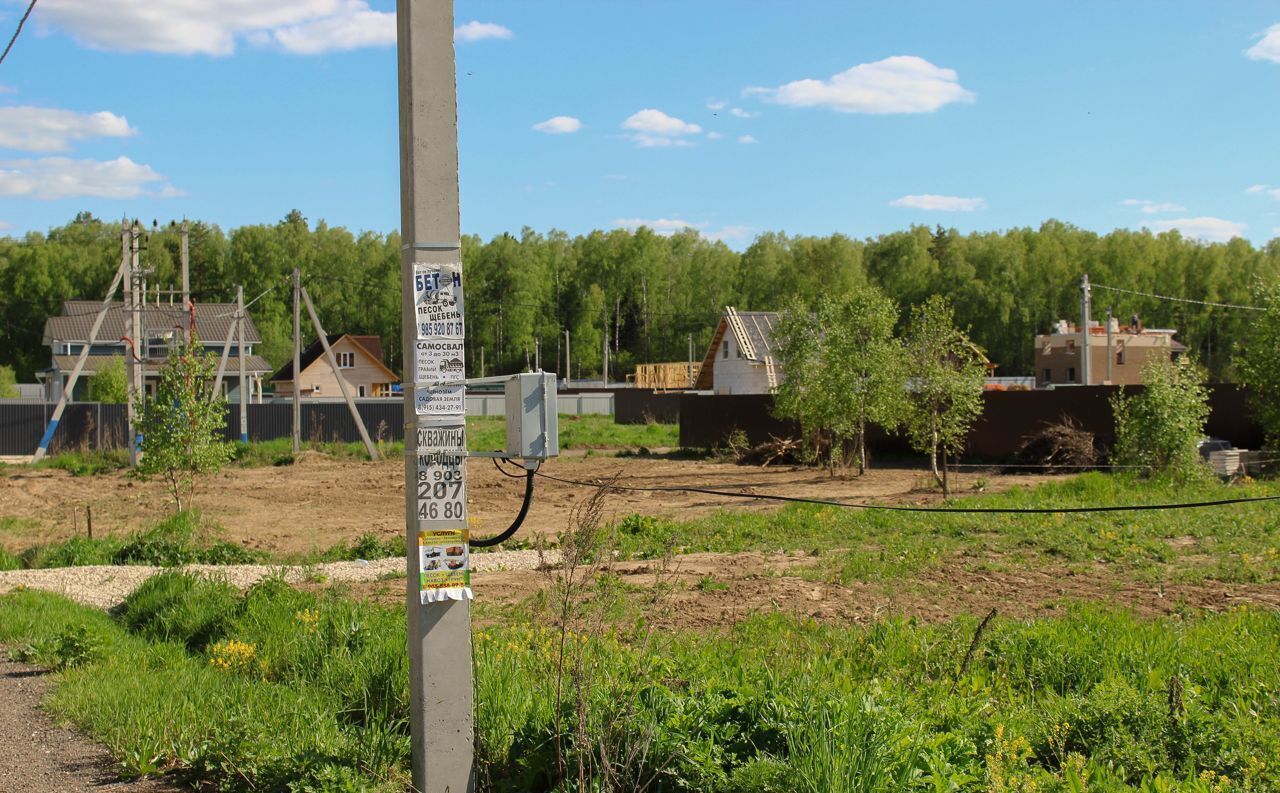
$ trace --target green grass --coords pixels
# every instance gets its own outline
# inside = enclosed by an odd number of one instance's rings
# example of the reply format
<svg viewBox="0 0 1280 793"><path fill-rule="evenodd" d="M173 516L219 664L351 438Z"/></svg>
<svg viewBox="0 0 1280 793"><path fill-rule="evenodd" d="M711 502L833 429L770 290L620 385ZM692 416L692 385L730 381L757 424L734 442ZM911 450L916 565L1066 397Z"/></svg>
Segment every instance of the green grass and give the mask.
<svg viewBox="0 0 1280 793"><path fill-rule="evenodd" d="M665 448L679 446L678 426L673 424L616 424L612 416L588 414L583 415L559 414L559 443L561 450ZM486 451L505 449L505 420L501 417L467 418L468 444L473 451Z"/></svg>
<svg viewBox="0 0 1280 793"><path fill-rule="evenodd" d="M243 564L263 561L263 554L218 539L220 530L204 521L198 512L184 511L165 518L144 530L127 535L94 538L76 537L54 543L31 546L18 555L0 554L0 569L45 568L93 565L143 565L172 566L188 564Z"/></svg>
<svg viewBox="0 0 1280 793"><path fill-rule="evenodd" d="M100 450L68 451L49 456L34 465L35 468L48 468L64 470L75 476L90 476L99 474L110 473L128 468L129 464L128 452L124 449L106 449Z"/></svg>
<svg viewBox="0 0 1280 793"><path fill-rule="evenodd" d="M631 514L618 521L620 549L631 558L654 558L673 546L678 552L778 550L822 553L810 575L842 583L858 580L888 580L913 575L954 557L997 558L1010 568L1050 562L1085 571L1100 563L1127 577L1150 582L1203 580L1260 583L1280 581L1280 512L1272 501L1186 511L1156 511L1068 514L977 515L911 513L847 509L831 506L793 505L772 513L725 510L686 522ZM1280 481L1228 486L1214 482L1183 484L1096 473L998 494L962 498L949 503L959 506L1024 508L1069 507L1115 504L1157 504L1280 494Z"/></svg>
<svg viewBox="0 0 1280 793"><path fill-rule="evenodd" d="M1145 622L1121 611L1075 606L1059 618L1035 621L994 620L967 666L963 662L977 623L968 617L930 627L893 619L864 626L819 625L780 614L752 616L719 633L679 633L643 642L629 625L569 638L582 651L589 682L581 700L556 689L556 634L534 612L476 633L477 744L482 789L501 791L574 791L574 784L555 788L557 735L572 771L588 752L604 751L616 768L663 791L953 791L1010 790L1272 791L1280 789L1280 668L1280 614L1252 609ZM223 584L171 573L152 578L112 617L44 593L19 592L0 597L0 641L19 644L21 656L64 670L49 708L105 742L126 770L135 774L160 772L230 790L316 790L401 789L407 772L407 681L403 612L355 602L335 593L303 593L269 580L241 595ZM585 742L573 741L573 728L581 715Z"/></svg>

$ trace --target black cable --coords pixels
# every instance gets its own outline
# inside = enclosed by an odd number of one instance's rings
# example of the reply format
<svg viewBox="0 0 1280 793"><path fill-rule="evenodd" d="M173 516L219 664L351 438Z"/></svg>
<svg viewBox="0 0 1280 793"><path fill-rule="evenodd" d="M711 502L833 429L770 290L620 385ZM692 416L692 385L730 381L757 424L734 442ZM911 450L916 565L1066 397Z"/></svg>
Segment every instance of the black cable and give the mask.
<svg viewBox="0 0 1280 793"><path fill-rule="evenodd" d="M534 479L537 469L526 470L525 477L526 482L524 498L521 509L512 524L503 532L492 537L481 539L471 539L469 544L473 547L492 547L505 541L515 534L522 524L526 517L531 504L534 488Z"/></svg>
<svg viewBox="0 0 1280 793"><path fill-rule="evenodd" d="M724 497L823 505L853 509L906 512L976 514L1057 514L1175 510L1280 500L1280 495L1182 503L1143 505L1117 505L1050 508L927 507L854 503L823 499L814 499L764 494L740 493L688 486L654 487L641 487L579 481L561 478L538 472L538 476L566 484L601 489L636 492L677 492L696 493Z"/></svg>
<svg viewBox="0 0 1280 793"><path fill-rule="evenodd" d="M16 42L26 22L33 10L37 0L31 0L30 4L21 18L13 35L0 57L0 63L1 65Z"/></svg>

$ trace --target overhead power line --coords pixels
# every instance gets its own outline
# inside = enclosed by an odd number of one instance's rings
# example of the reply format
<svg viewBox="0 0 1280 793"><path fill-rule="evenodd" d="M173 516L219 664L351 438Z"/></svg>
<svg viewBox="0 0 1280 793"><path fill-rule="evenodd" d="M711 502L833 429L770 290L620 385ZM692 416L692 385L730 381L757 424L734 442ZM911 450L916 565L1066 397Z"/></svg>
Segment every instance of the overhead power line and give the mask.
<svg viewBox="0 0 1280 793"><path fill-rule="evenodd" d="M1264 307L1206 301L1163 295L1135 290L1101 285L1095 283L1090 285L1094 289L1099 289L1168 301L1212 307L1254 311L1267 311Z"/></svg>
<svg viewBox="0 0 1280 793"><path fill-rule="evenodd" d="M14 33L0 57L0 65L5 60L16 42L27 20L31 14L36 4L37 0L32 0L21 18Z"/></svg>

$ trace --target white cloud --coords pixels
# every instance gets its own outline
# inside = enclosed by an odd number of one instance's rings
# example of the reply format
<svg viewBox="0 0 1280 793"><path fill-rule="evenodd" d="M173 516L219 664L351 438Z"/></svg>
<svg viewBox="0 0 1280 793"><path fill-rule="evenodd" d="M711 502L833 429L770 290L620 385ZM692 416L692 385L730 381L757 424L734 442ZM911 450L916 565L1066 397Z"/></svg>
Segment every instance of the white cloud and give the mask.
<svg viewBox="0 0 1280 793"><path fill-rule="evenodd" d="M719 132L715 131L711 131L706 133L706 137L710 140L719 140L723 138L723 134Z"/></svg>
<svg viewBox="0 0 1280 793"><path fill-rule="evenodd" d="M646 227L660 235L667 236L689 229L696 231L706 239L728 242L747 238L753 230L751 227L742 225L727 225L715 230L708 229L710 224L706 222L691 222L678 218L643 219L639 218L620 218L613 221L613 226L634 231L641 227Z"/></svg>
<svg viewBox="0 0 1280 793"><path fill-rule="evenodd" d="M1252 60L1265 60L1280 63L1280 24L1276 24L1269 27L1260 40L1246 51L1246 55Z"/></svg>
<svg viewBox="0 0 1280 793"><path fill-rule="evenodd" d="M304 54L369 46L392 46L395 41L395 13L373 11L365 0L183 0L179 2L148 2L144 0L44 0L39 4L42 23L67 33L86 46L108 50L225 56L233 53L240 38L263 46L273 42L286 51Z"/></svg>
<svg viewBox="0 0 1280 793"><path fill-rule="evenodd" d="M758 143L758 140L753 136L749 134L738 136L738 143L746 145Z"/></svg>
<svg viewBox="0 0 1280 793"><path fill-rule="evenodd" d="M984 198L978 197L959 197L930 194L920 194L918 195L907 195L889 202L891 206L916 209L928 211L957 211L966 212L982 210L987 208L987 204Z"/></svg>
<svg viewBox="0 0 1280 793"><path fill-rule="evenodd" d="M532 130L542 132L548 134L567 134L574 133L580 130L582 126L581 121L575 117L567 116L556 116L533 125Z"/></svg>
<svg viewBox="0 0 1280 793"><path fill-rule="evenodd" d="M125 118L106 111L94 113L83 113L60 109L19 106L15 107L0 107L0 147L34 152L52 152L69 150L73 141L96 137L127 137L137 134Z"/></svg>
<svg viewBox="0 0 1280 793"><path fill-rule="evenodd" d="M752 87L743 92L747 95L761 95L766 101L794 107L823 107L846 113L882 114L931 112L951 102L973 102L975 95L960 85L956 71L937 66L918 56L895 56L878 61L859 65L837 74L828 80L806 79L791 82L776 88Z"/></svg>
<svg viewBox="0 0 1280 793"><path fill-rule="evenodd" d="M101 161L60 157L20 160L0 161L0 195L11 197L28 197L45 200L79 197L133 198L143 194L146 186L164 179L148 165L136 163L124 156L108 161Z"/></svg>
<svg viewBox="0 0 1280 793"><path fill-rule="evenodd" d="M14 87L2 84L0 84L0 94L8 94L17 93L17 89Z"/></svg>
<svg viewBox="0 0 1280 793"><path fill-rule="evenodd" d="M0 231L4 231L12 229L13 225L9 222L5 221L0 221Z"/></svg>
<svg viewBox="0 0 1280 793"><path fill-rule="evenodd" d="M756 112L748 111L738 107L735 107L730 110L730 114L738 118L747 119L756 118L759 114Z"/></svg>
<svg viewBox="0 0 1280 793"><path fill-rule="evenodd" d="M642 227L646 227L660 234L669 235L688 228L696 230L706 227L707 223L691 223L678 218L640 219L642 218L619 218L612 221L615 227L633 230Z"/></svg>
<svg viewBox="0 0 1280 793"><path fill-rule="evenodd" d="M394 13L372 11L366 7L353 9L347 13L323 18L296 25L280 28L272 31L271 38L286 52L307 55L335 51L344 51L370 47L387 47L395 45L397 34Z"/></svg>
<svg viewBox="0 0 1280 793"><path fill-rule="evenodd" d="M1166 212L1179 212L1186 211L1186 207L1181 205L1169 202L1159 202L1143 199L1130 199L1122 200L1121 204L1125 206L1130 206L1139 207L1144 214L1154 214Z"/></svg>
<svg viewBox="0 0 1280 793"><path fill-rule="evenodd" d="M1246 189L1245 193L1252 194L1261 194L1266 196L1275 200L1280 200L1280 187L1271 187L1265 184L1255 184Z"/></svg>
<svg viewBox="0 0 1280 793"><path fill-rule="evenodd" d="M699 124L686 122L656 109L645 108L632 115L621 124L622 128L631 132L627 137L642 148L656 147L688 146L693 144L684 137L700 134L703 130Z"/></svg>
<svg viewBox="0 0 1280 793"><path fill-rule="evenodd" d="M742 240L747 238L755 230L751 227L742 225L727 225L715 231L703 231L701 235L707 239L726 242Z"/></svg>
<svg viewBox="0 0 1280 793"><path fill-rule="evenodd" d="M471 42L489 39L510 39L514 37L513 31L499 24L475 21L471 21L455 28L455 40L462 42Z"/></svg>
<svg viewBox="0 0 1280 793"><path fill-rule="evenodd" d="M1151 223L1152 231L1163 232L1176 229L1186 236L1209 242L1224 242L1243 234L1248 224L1211 217L1195 217L1156 221Z"/></svg>
<svg viewBox="0 0 1280 793"><path fill-rule="evenodd" d="M706 105L707 110L718 111L722 110L728 106L728 102L721 100L709 100Z"/></svg>

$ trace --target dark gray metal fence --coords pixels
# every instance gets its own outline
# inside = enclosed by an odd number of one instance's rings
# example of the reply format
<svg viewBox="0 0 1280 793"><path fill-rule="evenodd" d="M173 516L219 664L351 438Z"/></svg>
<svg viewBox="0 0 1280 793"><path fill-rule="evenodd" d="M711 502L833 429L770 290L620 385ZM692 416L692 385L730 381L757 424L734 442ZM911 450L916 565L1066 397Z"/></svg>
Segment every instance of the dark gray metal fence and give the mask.
<svg viewBox="0 0 1280 793"><path fill-rule="evenodd" d="M127 447L127 407L121 404L71 403L67 407L51 442L50 453L74 449L102 449ZM34 453L53 408L52 404L12 402L0 404L0 455L28 455ZM302 438L304 442L357 442L361 438L345 404L341 402L307 403L302 404ZM403 439L402 404L400 400L357 400L357 406L370 434L375 440L398 441ZM273 404L248 405L249 438L255 441L291 437L291 405ZM228 405L224 436L229 440L239 439L239 405Z"/></svg>

